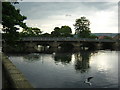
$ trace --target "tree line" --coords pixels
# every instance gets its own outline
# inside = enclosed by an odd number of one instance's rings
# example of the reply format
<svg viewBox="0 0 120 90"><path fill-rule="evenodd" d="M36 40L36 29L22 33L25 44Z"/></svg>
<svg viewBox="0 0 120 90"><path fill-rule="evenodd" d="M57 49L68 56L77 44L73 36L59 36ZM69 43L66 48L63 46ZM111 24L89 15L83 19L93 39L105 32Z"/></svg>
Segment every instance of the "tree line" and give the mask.
<svg viewBox="0 0 120 90"><path fill-rule="evenodd" d="M25 22L23 21L27 19L27 17L21 14L19 9L16 9L14 6L15 3L16 5L16 2L2 2L2 24L3 26L2 31L5 33L2 33L3 38L4 40L9 42L17 40L21 38L22 37L31 36L48 37L75 37L80 38L78 37L83 38L94 38L98 37L92 34L91 33L89 25L90 27L90 21L85 17L84 16L77 19L76 20L74 25L75 29L75 33L73 34L72 35L72 31L71 27L64 25L66 26L56 27L55 27L53 31L49 34L50 33L43 33L43 35L41 30L42 29L40 29L36 27L28 27ZM23 28L22 32L19 32L19 30L18 26Z"/></svg>

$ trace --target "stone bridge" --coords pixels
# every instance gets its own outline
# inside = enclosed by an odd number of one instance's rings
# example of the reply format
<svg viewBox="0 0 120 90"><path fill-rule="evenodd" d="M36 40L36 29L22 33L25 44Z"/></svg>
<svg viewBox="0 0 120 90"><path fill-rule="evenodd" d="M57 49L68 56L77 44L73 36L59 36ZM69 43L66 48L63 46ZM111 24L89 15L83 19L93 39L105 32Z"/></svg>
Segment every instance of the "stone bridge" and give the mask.
<svg viewBox="0 0 120 90"><path fill-rule="evenodd" d="M44 42L48 41L52 41L55 42L53 41L61 42L59 41L66 42L78 42L76 41L83 42L116 42L117 40L103 39L97 39L83 38L79 38L65 37L25 37L20 39L23 41L30 41L37 42L44 41Z"/></svg>
<svg viewBox="0 0 120 90"><path fill-rule="evenodd" d="M83 47L89 47L93 48L94 47L101 48L101 47L106 45L108 47L118 47L120 45L118 40L101 39L97 39L83 38L79 38L65 37L67 38L59 37L54 38L52 37L23 37L25 38L21 38L21 40L15 42L20 43L25 46L25 49L31 49L31 52L34 48L34 50L36 49L37 51L38 47L38 46L42 46L45 47L49 46L49 47L54 49L57 48L62 47L63 44L65 44L69 46L71 45L72 46L76 49Z"/></svg>
<svg viewBox="0 0 120 90"><path fill-rule="evenodd" d="M79 48L84 45L87 44L90 46L91 45L93 45L94 47L94 45L98 47L104 45L102 44L106 44L106 43L110 45L111 44L112 45L113 44L117 44L114 46L117 46L118 42L117 40L102 39L97 39L83 38L73 38L69 37L65 38L60 37L62 38L58 37L60 38L56 37L58 38L48 37L26 37L21 39L23 40L20 42L23 42L27 44L28 46L32 47L38 45L49 46L53 48L58 48L60 45L65 44L70 44L75 48Z"/></svg>

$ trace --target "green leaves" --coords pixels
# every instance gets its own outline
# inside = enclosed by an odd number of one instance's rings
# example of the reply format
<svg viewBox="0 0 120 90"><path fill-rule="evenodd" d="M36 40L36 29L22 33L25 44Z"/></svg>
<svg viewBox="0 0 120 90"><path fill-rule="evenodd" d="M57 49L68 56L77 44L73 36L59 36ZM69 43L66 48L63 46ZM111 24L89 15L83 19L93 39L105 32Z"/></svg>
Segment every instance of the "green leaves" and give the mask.
<svg viewBox="0 0 120 90"><path fill-rule="evenodd" d="M51 32L51 35L55 37L70 37L72 33L72 29L68 26L62 26L61 28L57 27L55 27L54 31Z"/></svg>
<svg viewBox="0 0 120 90"><path fill-rule="evenodd" d="M23 31L21 33L22 36L37 36L41 35L42 31L38 28L35 28L29 27L25 29L23 29Z"/></svg>
<svg viewBox="0 0 120 90"><path fill-rule="evenodd" d="M75 25L74 23L75 29L75 34L76 34L80 37L86 38L89 37L90 33L91 33L90 30L89 25L90 27L90 22L87 18L86 20L86 17L82 17L78 19L76 19Z"/></svg>
<svg viewBox="0 0 120 90"><path fill-rule="evenodd" d="M15 8L12 4L13 3L7 2L2 2L2 21L3 29L2 29L4 33L4 39L7 41L14 41L18 39L19 35L17 31L19 29L15 26L17 25L23 28L26 28L27 27L25 23L22 22L26 19L28 18L20 14L20 10Z"/></svg>

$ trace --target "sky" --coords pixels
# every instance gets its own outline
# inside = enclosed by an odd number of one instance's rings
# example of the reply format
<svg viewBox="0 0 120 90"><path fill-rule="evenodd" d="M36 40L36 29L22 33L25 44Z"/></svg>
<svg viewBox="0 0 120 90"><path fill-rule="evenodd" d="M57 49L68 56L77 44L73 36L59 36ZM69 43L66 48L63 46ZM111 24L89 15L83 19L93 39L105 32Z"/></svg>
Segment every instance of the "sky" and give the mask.
<svg viewBox="0 0 120 90"><path fill-rule="evenodd" d="M77 2L78 0L75 0L76 2L44 2L40 1L42 2L21 2L19 4L15 5L15 7L20 9L21 10L21 14L27 16L27 20L25 20L26 24L30 27L36 27L40 28L43 32L44 33L51 33L51 31L53 31L55 27L60 27L66 25L71 27L72 29L72 33L76 32L75 31L73 24L75 24L75 20L80 18L80 17L84 16L91 22L90 27L91 32L94 33L118 33L118 2ZM73 1L71 0L70 0L68 1ZM93 0L91 1L96 1L94 0ZM51 0L53 1L55 0ZM64 1L66 0L62 0Z"/></svg>

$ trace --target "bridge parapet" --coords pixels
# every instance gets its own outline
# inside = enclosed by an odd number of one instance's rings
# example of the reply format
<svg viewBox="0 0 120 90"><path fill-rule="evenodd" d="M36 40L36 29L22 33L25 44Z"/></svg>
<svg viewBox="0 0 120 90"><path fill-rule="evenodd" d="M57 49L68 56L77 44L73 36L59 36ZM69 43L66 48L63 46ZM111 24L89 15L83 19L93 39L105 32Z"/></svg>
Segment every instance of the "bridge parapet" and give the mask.
<svg viewBox="0 0 120 90"><path fill-rule="evenodd" d="M56 37L25 37L21 39L23 40L21 41L76 41L89 42L115 42L118 40L114 40L102 39L97 39L83 38L77 38L65 37L67 38L59 37L54 38Z"/></svg>

